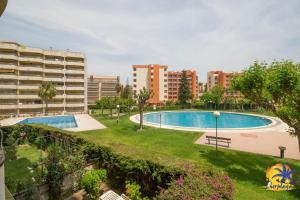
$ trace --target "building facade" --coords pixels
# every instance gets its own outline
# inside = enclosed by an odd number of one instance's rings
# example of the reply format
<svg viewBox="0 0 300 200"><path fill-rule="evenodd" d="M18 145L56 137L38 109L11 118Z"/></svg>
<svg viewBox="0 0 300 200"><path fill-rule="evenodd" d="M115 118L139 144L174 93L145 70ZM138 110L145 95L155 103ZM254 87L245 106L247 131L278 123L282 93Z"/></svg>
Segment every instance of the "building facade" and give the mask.
<svg viewBox="0 0 300 200"><path fill-rule="evenodd" d="M209 71L207 74L207 90L210 91L213 87L218 86L220 86L226 89L229 89L231 80L234 76L238 74L239 73L235 73L231 72L229 73L222 71Z"/></svg>
<svg viewBox="0 0 300 200"><path fill-rule="evenodd" d="M90 75L87 80L88 86L87 90L88 96L88 105L94 105L96 101L102 98L103 97L114 97L119 96L119 95L116 90L117 83L118 84L120 84L120 77L118 76L106 76Z"/></svg>
<svg viewBox="0 0 300 200"><path fill-rule="evenodd" d="M182 74L182 72L180 71L171 71L169 72L168 73L168 100L172 101L176 101L178 100L179 90L180 81ZM189 85L190 90L192 94L193 99L197 99L198 97L198 77L196 71L189 70L185 70L187 77Z"/></svg>
<svg viewBox="0 0 300 200"><path fill-rule="evenodd" d="M14 42L4 41L0 41L0 115L42 114L45 106L38 95L39 87L43 81L51 81L56 85L57 93L54 99L50 100L48 112L53 114L74 113L80 113L87 112L87 95L86 90L87 86L85 74L86 74L86 62L85 55L81 53L67 51L49 50L24 46Z"/></svg>
<svg viewBox="0 0 300 200"><path fill-rule="evenodd" d="M133 92L134 96L138 94L141 89L145 88L152 91L153 92L153 96L147 101L151 104L161 104L168 100L168 93L167 76L167 72L168 66L155 64L150 64L148 65L134 65L132 66L133 70Z"/></svg>

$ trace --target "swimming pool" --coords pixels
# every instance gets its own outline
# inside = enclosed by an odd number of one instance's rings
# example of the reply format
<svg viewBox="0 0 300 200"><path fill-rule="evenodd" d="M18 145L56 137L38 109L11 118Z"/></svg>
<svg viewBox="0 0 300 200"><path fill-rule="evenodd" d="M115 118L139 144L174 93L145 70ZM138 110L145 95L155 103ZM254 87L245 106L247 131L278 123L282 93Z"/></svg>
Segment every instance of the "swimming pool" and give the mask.
<svg viewBox="0 0 300 200"><path fill-rule="evenodd" d="M174 111L170 112L163 112L149 113L144 115L144 120L146 122L158 125L160 124L160 118L162 125L173 126L187 128L215 128L216 124L216 120L212 112L198 112L194 111L184 112L177 112ZM272 123L272 121L266 118L252 115L245 114L233 113L221 112L218 121L218 128L252 128L263 127L268 125Z"/></svg>
<svg viewBox="0 0 300 200"><path fill-rule="evenodd" d="M61 116L57 116L41 117L28 118L17 123L20 124L43 124L54 127L63 129L68 128L76 128L77 126L77 124L74 116L72 115L65 115Z"/></svg>

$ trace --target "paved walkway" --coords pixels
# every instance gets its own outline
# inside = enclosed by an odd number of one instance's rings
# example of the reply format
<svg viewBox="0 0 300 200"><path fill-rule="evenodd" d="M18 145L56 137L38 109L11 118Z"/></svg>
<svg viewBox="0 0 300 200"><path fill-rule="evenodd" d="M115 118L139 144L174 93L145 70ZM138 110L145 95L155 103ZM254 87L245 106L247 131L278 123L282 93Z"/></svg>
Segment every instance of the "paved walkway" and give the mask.
<svg viewBox="0 0 300 200"><path fill-rule="evenodd" d="M300 154L298 148L298 141L296 137L290 136L287 132L288 126L282 122L280 122L273 126L268 128L248 130L224 130L218 129L218 137L226 137L231 138L230 150L231 149L239 150L243 151L256 153L270 155L275 156L279 156L280 152L278 148L280 146L286 146L285 157L300 160ZM215 131L211 130L205 132L196 142L196 144L202 144L206 145L206 135L215 136ZM279 118L275 120L280 121Z"/></svg>

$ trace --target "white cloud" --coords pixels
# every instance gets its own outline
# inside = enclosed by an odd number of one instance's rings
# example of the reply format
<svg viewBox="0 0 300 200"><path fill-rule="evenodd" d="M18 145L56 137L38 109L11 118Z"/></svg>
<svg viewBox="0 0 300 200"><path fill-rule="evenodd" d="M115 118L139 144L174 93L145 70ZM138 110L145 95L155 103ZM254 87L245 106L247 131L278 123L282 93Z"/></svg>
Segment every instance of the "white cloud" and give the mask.
<svg viewBox="0 0 300 200"><path fill-rule="evenodd" d="M9 2L7 9L0 21L0 38L15 40L21 43L43 47L68 48L86 53L88 60L88 72L95 74L118 74L126 81L126 75L130 77L132 64L160 63L169 65L171 70L179 70L185 68L196 69L200 75L201 80L205 79L207 70L222 69L231 71L243 69L256 59L269 61L273 59L293 59L298 62L300 50L300 12L300 2L296 0L284 1L237 1L163 0L141 0L137 1L131 0L121 0L117 1L105 0L98 1L86 0L38 0L16 0Z"/></svg>

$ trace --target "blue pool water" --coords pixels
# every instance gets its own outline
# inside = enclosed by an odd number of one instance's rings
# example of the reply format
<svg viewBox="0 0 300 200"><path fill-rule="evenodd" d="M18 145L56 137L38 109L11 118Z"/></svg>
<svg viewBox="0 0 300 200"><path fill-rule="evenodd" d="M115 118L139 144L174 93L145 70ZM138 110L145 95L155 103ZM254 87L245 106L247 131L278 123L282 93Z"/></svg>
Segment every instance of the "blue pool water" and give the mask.
<svg viewBox="0 0 300 200"><path fill-rule="evenodd" d="M43 124L54 127L63 129L68 128L72 128L77 127L77 124L74 116L72 115L66 115L64 116L58 116L42 117L28 118L18 123L19 124Z"/></svg>
<svg viewBox="0 0 300 200"><path fill-rule="evenodd" d="M161 112L161 125L165 125L196 128L215 128L216 124L216 120L214 116L213 117L213 112ZM272 121L268 119L260 117L249 115L233 113L229 113L221 112L218 121L218 128L251 128L265 126L271 123ZM150 113L144 115L144 120L151 123L160 124L160 113Z"/></svg>

